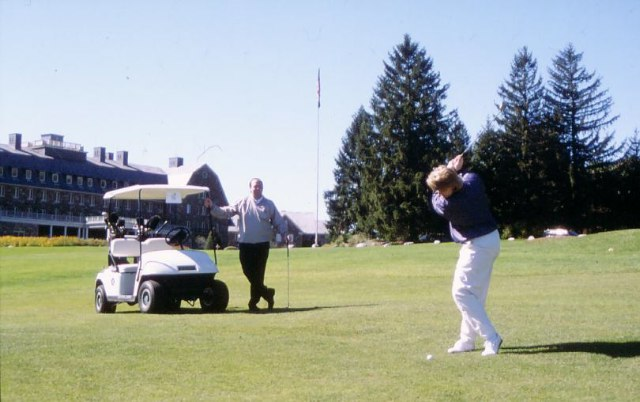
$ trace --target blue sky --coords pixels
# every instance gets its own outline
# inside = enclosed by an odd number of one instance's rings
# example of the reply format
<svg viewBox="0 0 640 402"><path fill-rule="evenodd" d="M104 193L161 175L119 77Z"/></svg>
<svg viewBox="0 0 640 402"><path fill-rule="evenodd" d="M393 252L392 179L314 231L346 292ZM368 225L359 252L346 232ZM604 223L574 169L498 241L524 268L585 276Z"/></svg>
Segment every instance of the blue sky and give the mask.
<svg viewBox="0 0 640 402"><path fill-rule="evenodd" d="M208 163L219 176L230 202L247 194L250 177L263 177L266 195L282 210L305 212L316 211L316 171L319 175L320 193L333 187L334 162L344 135L360 105L367 109L388 54L409 34L431 57L443 83L449 83L447 110L456 109L473 138L496 109L497 89L508 77L513 56L526 45L538 62L538 71L545 80L553 58L570 42L583 55L583 65L600 77L614 102L612 113L621 115L613 128L619 143L639 128L640 63L640 0L474 1L325 1L121 0L99 1L63 0L0 0L0 143L7 143L9 133L23 133L23 141L34 141L44 133L64 134L66 141L83 145L90 154L94 147L105 146L109 152L128 150L130 163L166 167L170 157L181 156L187 165ZM318 68L321 72L322 105L318 113L316 91ZM320 135L320 160L316 159L318 131ZM320 197L320 217L325 216L324 203Z"/></svg>

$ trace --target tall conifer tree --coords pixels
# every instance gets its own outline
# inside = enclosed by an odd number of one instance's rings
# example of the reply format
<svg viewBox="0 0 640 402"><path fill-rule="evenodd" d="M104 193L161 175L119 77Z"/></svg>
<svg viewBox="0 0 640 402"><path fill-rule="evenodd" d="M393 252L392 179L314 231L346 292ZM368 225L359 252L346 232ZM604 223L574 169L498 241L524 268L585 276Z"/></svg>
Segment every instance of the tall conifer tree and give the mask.
<svg viewBox="0 0 640 402"><path fill-rule="evenodd" d="M441 163L455 152L453 137L459 145L468 143L468 136L462 124L454 113L445 113L445 102L448 85L441 84L439 73L434 70L433 63L424 51L405 34L404 41L390 53L389 61L384 63L384 74L379 78L371 103L377 138L375 152L379 157L380 169L377 177L372 177L365 197L372 208L370 216L373 225L380 236L390 240L414 240L431 228L434 221L429 212L427 195L424 183L425 174L434 166Z"/></svg>
<svg viewBox="0 0 640 402"><path fill-rule="evenodd" d="M523 230L530 233L539 229L557 217L561 204L558 200L558 193L562 187L561 180L557 174L560 164L563 159L558 137L550 125L550 116L546 113L545 102L545 89L541 78L538 74L537 62L527 47L522 47L513 58L509 79L499 87L498 94L501 99L496 121L504 138L500 143L504 146L502 164L493 172L503 178L506 171L510 180L501 183L503 219Z"/></svg>
<svg viewBox="0 0 640 402"><path fill-rule="evenodd" d="M547 101L557 125L556 129L567 152L568 164L566 169L569 185L569 195L566 201L569 210L574 212L571 224L577 227L588 227L591 213L593 209L593 194L595 175L599 169L611 162L620 149L613 144L613 133L604 132L618 117L610 114L612 102L607 90L602 90L600 78L595 78L595 73L590 73L581 65L582 53L578 53L570 43L553 61L553 65L549 70L550 80Z"/></svg>
<svg viewBox="0 0 640 402"><path fill-rule="evenodd" d="M342 146L336 159L336 167L333 172L335 181L335 185L333 190L325 192L324 196L326 201L328 214L330 218L327 227L333 238L342 235L347 235L368 230L366 226L367 205L363 202L362 191L363 181L367 174L366 165L368 152L365 148L371 146L371 134L373 130L372 117L361 107L356 114L350 127L342 140Z"/></svg>

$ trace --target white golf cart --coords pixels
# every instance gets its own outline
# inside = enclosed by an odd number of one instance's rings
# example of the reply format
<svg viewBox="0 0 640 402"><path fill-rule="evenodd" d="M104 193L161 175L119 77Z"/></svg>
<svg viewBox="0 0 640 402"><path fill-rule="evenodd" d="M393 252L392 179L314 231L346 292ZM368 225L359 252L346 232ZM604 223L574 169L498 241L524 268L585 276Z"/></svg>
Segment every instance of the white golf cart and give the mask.
<svg viewBox="0 0 640 402"><path fill-rule="evenodd" d="M210 191L207 187L162 185L136 185L104 193L104 200L109 201L108 212L104 213L107 226L109 245L108 266L98 273L95 283L95 308L98 313L115 313L117 304L125 302L131 305L138 303L141 313L157 313L178 311L182 300L193 305L198 298L203 312L222 312L227 308L229 297L228 289L225 283L214 278L218 272L217 264L203 251L183 249L184 244L190 237L189 228L164 221L157 215L147 219L142 218L143 202L164 202L166 206L172 204L180 204L185 197ZM137 201L138 218L125 220L112 211L116 202L122 200Z"/></svg>

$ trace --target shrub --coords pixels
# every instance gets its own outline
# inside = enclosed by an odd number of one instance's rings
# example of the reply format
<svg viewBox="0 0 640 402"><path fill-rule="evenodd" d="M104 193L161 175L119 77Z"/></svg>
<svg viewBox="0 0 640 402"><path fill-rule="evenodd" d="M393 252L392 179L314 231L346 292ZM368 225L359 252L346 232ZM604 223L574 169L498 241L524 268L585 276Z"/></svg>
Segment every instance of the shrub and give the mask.
<svg viewBox="0 0 640 402"><path fill-rule="evenodd" d="M0 236L0 247L47 247L70 246L106 246L106 240L102 239L82 239L75 237L67 237L63 236L53 237L35 237L13 236Z"/></svg>

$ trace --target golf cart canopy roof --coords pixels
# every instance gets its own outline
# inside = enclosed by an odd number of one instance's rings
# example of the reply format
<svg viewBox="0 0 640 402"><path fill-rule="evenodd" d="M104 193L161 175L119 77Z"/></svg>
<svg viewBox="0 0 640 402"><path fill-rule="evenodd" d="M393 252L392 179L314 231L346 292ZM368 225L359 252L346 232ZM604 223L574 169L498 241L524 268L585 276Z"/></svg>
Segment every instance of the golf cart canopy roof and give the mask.
<svg viewBox="0 0 640 402"><path fill-rule="evenodd" d="M104 194L104 200L163 200L169 203L180 203L184 197L209 191L209 187L187 185L181 186L161 184L155 185L136 185L110 191Z"/></svg>

